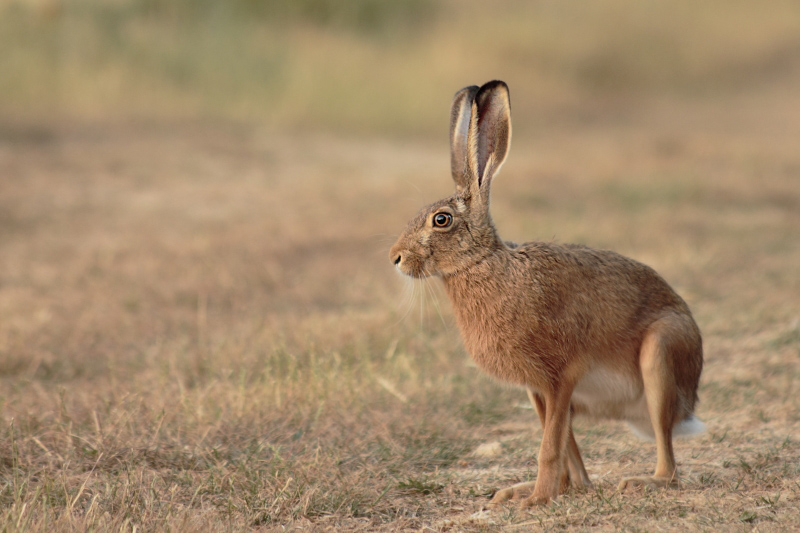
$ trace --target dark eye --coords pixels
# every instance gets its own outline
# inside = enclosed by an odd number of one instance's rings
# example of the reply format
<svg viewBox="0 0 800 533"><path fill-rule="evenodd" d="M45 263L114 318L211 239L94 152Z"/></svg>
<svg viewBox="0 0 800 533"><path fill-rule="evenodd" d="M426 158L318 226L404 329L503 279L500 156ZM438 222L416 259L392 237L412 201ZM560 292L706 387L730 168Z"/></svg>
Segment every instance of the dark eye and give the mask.
<svg viewBox="0 0 800 533"><path fill-rule="evenodd" d="M434 216L433 221L434 226L437 227L444 228L450 226L452 222L452 215L445 213L439 213Z"/></svg>

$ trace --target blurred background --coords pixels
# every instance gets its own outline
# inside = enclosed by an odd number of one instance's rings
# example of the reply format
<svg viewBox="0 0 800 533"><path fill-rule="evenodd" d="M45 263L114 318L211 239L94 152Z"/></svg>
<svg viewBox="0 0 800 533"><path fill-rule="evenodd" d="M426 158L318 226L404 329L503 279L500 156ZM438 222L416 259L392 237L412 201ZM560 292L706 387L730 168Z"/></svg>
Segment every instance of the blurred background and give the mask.
<svg viewBox="0 0 800 533"><path fill-rule="evenodd" d="M794 81L798 73L800 19L796 2L773 0L757 5L743 1L658 1L645 3L615 0L598 3L500 0L489 6L480 1L416 0L385 2L378 0L229 0L1 0L0 5L0 111L7 116L75 119L220 118L281 127L320 129L386 135L439 135L446 126L442 100L464 85L501 77L514 89L516 126L520 130L539 129L550 120L568 120L604 112L629 112L648 98L706 101Z"/></svg>
<svg viewBox="0 0 800 533"><path fill-rule="evenodd" d="M485 530L503 526L673 530L795 526L800 520L800 393L800 3L795 0L607 0L600 2L541 0L0 0L0 452L0 530L274 530L285 525L322 530ZM560 505L530 515L511 511L473 519L494 489L534 477L538 436L524 391L501 386L478 371L465 353L439 280L412 282L397 275L386 255L396 236L420 207L452 192L447 141L451 97L459 88L500 78L510 85L514 136L508 161L493 186L492 215L504 239L578 242L618 251L653 266L687 300L704 334L706 357L698 415L710 426L707 436L676 443L684 490L626 498L610 497L621 477L649 472L655 450L638 442L618 423L577 422L576 433L598 493L565 498Z"/></svg>

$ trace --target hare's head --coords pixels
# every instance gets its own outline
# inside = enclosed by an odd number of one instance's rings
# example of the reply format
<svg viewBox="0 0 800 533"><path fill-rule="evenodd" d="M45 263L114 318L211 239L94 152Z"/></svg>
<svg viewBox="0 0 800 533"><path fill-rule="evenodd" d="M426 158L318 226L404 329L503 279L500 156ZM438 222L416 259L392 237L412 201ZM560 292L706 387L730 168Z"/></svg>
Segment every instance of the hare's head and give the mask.
<svg viewBox="0 0 800 533"><path fill-rule="evenodd" d="M511 136L510 105L508 86L502 81L491 81L481 87L473 86L464 88L455 95L451 111L451 170L456 190L455 194L425 207L411 221L390 251L390 258L401 272L417 278L432 275L449 275L471 266L503 245L497 236L489 212L490 185L493 177L499 170L507 155Z"/></svg>

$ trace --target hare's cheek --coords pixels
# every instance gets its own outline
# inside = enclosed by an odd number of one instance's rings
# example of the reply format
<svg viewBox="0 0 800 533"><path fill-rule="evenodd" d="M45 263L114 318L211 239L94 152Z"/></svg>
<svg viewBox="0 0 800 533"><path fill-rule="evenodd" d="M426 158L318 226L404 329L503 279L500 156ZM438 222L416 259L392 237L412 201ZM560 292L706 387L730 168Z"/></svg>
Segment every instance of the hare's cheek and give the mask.
<svg viewBox="0 0 800 533"><path fill-rule="evenodd" d="M419 245L424 249L425 249L429 248L431 241L431 233L428 231L424 231L419 237Z"/></svg>

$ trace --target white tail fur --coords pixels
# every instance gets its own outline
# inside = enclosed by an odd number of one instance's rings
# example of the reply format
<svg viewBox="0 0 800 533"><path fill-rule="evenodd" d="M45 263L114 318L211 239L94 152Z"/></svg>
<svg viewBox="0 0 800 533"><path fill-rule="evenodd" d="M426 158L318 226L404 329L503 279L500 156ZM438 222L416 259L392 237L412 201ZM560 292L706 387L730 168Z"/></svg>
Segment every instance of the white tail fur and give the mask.
<svg viewBox="0 0 800 533"><path fill-rule="evenodd" d="M706 424L693 414L680 422L674 426L672 435L675 437L689 437L703 433L707 430ZM650 442L654 442L655 438L652 426L649 420L638 423L628 421L627 424L631 430L639 439Z"/></svg>

